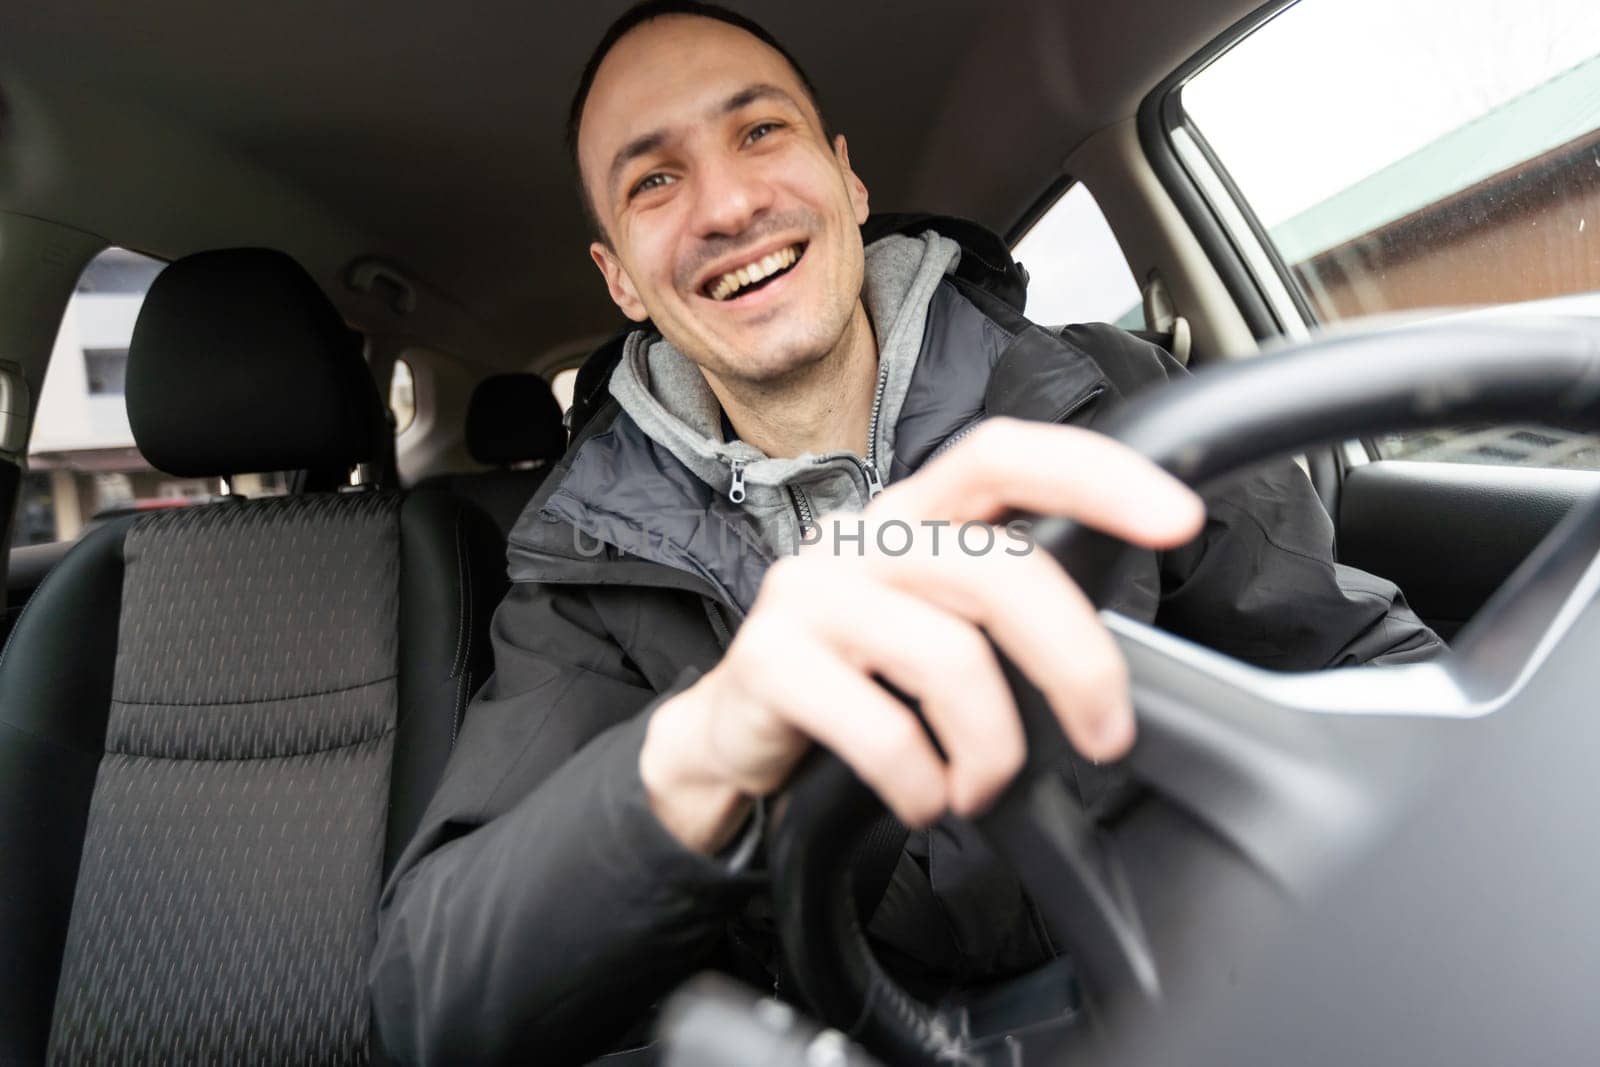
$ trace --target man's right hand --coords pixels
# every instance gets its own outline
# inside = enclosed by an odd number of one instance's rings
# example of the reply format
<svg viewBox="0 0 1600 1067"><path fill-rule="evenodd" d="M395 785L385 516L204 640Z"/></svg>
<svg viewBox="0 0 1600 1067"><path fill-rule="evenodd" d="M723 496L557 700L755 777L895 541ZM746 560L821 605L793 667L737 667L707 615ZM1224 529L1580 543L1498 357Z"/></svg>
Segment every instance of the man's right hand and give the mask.
<svg viewBox="0 0 1600 1067"><path fill-rule="evenodd" d="M755 800L780 788L813 740L838 753L908 827L926 826L947 811L969 816L986 808L1022 766L1025 755L1022 727L987 634L1045 694L1078 752L1094 760L1124 755L1135 736L1125 663L1088 600L1051 557L1039 550L1015 555L1018 543L997 529L991 550L974 556L957 543L964 522L994 522L1013 510L1066 516L1146 548L1173 547L1195 536L1203 521L1203 505L1194 493L1146 460L1104 436L1076 428L994 419L917 473L885 491L860 515L822 517L822 542L771 566L751 611L721 662L701 680L654 711L640 759L641 775L657 818L688 848L710 854L728 842ZM903 523L912 533L910 550L899 556L879 552L876 530L890 522ZM876 675L917 700L947 758L941 759L914 714L874 679ZM866 536L840 551L831 524L859 522ZM907 538L898 525L883 541L896 552Z"/></svg>

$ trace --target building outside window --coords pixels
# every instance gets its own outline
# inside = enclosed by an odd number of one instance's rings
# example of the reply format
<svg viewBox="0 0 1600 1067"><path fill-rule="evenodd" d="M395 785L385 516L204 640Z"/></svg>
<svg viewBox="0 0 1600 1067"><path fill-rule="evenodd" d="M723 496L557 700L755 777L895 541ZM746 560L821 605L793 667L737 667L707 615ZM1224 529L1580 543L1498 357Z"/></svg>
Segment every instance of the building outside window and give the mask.
<svg viewBox="0 0 1600 1067"><path fill-rule="evenodd" d="M91 396L125 396L125 387L128 352L126 348L85 348L83 352L88 391Z"/></svg>

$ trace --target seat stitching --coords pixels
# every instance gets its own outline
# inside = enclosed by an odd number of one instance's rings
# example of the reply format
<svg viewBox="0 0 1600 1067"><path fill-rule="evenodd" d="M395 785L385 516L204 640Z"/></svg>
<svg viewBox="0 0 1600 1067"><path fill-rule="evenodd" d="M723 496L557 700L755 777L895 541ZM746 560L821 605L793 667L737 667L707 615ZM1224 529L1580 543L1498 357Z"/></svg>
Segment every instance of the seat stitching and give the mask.
<svg viewBox="0 0 1600 1067"><path fill-rule="evenodd" d="M454 749L459 733L467 684L467 672L465 656L470 655L470 635L466 624L469 592L468 579L468 567L462 545L462 511L458 504L456 511L455 535L458 569L458 641L455 668L457 675L456 693L452 709L452 727L449 748Z"/></svg>
<svg viewBox="0 0 1600 1067"><path fill-rule="evenodd" d="M3 667L12 644L30 607L34 604L39 594L78 548L82 541L84 535L80 534L78 539L63 557L52 564L18 614L12 628L8 633L3 647L0 647L0 667ZM124 541L126 537L126 531L124 531Z"/></svg>
<svg viewBox="0 0 1600 1067"><path fill-rule="evenodd" d="M4 646L0 648L0 667L3 667L12 644L27 614L28 609L34 602L40 591L44 589L59 569L66 561L72 550L51 565L44 577L34 589L33 593L18 612L16 620L8 633Z"/></svg>
<svg viewBox="0 0 1600 1067"><path fill-rule="evenodd" d="M466 598L466 567L462 543L462 534L461 511L458 506L456 513L455 531L455 544L458 567L458 639L452 666L452 674L464 670L463 651L463 640L465 636Z"/></svg>
<svg viewBox="0 0 1600 1067"><path fill-rule="evenodd" d="M119 704L134 706L167 707L220 707L278 703L348 692L377 685L398 678L398 673L344 686L279 697L218 701L169 701L129 699L113 694L112 701Z"/></svg>
<svg viewBox="0 0 1600 1067"><path fill-rule="evenodd" d="M238 763L277 759L287 759L318 755L362 746L394 734L396 730L393 725L387 725L376 732L365 735L354 740L312 749L296 750L265 755L232 757L155 755L136 752L109 749L104 753L108 756L120 756L132 759L146 759L193 763Z"/></svg>
<svg viewBox="0 0 1600 1067"><path fill-rule="evenodd" d="M69 742L54 738L30 728L5 719L0 719L0 728L7 729L60 749L78 754L98 757L103 754L103 750L99 748L81 748Z"/></svg>

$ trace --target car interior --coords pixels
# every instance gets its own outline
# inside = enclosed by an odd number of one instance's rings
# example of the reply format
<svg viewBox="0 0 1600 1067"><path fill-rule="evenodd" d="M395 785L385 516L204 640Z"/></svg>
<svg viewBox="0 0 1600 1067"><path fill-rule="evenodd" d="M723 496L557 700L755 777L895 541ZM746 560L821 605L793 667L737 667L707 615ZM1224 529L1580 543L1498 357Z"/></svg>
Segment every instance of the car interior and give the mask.
<svg viewBox="0 0 1600 1067"><path fill-rule="evenodd" d="M209 5L63 0L0 13L0 529L7 530L0 639L0 1059L362 1061L372 1052L364 981L379 887L440 775L474 690L492 672L487 626L505 587L505 540L523 506L568 443L562 415L585 357L625 324L588 259L589 234L562 141L566 107L588 50L624 5ZM1205 125L1204 80L1320 0L1156 0L739 4L804 62L879 211L930 211L977 221L1010 241L1041 298L1089 238L1040 242L1057 206L1085 191L1128 287L1098 314L1153 338L1203 379L1323 337L1321 372L1273 382L1341 401L1334 358L1368 365L1349 331L1394 330L1411 365L1445 376L1493 305L1561 304L1600 290L1600 88L1592 23L1558 25L1591 49L1466 122L1445 123L1362 183L1478 165L1471 181L1385 219L1361 214L1364 197L1398 196L1361 183L1272 217L1228 143L1276 122L1265 114ZM1338 435L1257 434L1300 460L1331 517L1339 561L1392 579L1441 636L1487 650L1482 624L1553 531L1600 488L1600 451L1586 407L1543 418L1566 393L1495 374L1485 358L1481 392L1465 399L1416 377L1385 388L1438 401L1384 422L1346 402ZM1503 265L1523 246L1485 244L1490 228L1542 222L1550 279L1502 291L1452 265L1454 289L1392 297L1415 243L1472 244ZM135 288L111 290L103 313L127 318L125 341L63 341L89 269L109 252L151 263ZM840 978L871 966L847 955L819 962L808 989L820 1019L835 1026L866 987ZM1550 139L1503 158L1458 143L1504 111L1521 128L1552 114ZM1103 931L1074 948L1115 961L1084 980L1090 991L1139 987L1108 904ZM75 373L86 396L82 446L51 426L49 396ZM1202 442L1261 421L1240 407L1194 421L1175 407L1161 416ZM923 1062L938 1049L890 1028L863 1039L886 1062ZM799 841L776 867L802 888L825 868ZM799 890L793 912L830 931L851 926ZM732 1033L747 1019L704 1004L679 1013ZM1278 392L1256 393L1263 410L1321 427ZM1385 759L1344 784L1390 796ZM1425 344L1418 310L1442 308L1447 327ZM715 1063L690 1025L681 1063ZM1302 85L1256 85L1251 108ZM1083 900L1105 902L1102 881L1082 876ZM1295 240L1340 220L1334 243ZM1040 810L1019 804L1002 839ZM1535 366L1570 372L1583 353ZM1505 345L1544 343L1507 327ZM1020 863L1034 838L1010 836Z"/></svg>

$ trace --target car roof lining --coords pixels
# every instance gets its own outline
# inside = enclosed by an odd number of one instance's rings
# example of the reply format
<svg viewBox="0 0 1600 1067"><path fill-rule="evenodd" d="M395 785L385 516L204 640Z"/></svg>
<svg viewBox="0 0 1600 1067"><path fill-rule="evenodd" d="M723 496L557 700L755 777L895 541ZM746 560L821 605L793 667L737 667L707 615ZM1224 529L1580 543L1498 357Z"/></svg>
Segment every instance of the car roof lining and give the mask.
<svg viewBox="0 0 1600 1067"><path fill-rule="evenodd" d="M274 244L303 260L357 326L376 332L400 332L486 367L516 369L563 340L606 332L621 322L586 261L586 232L561 141L567 101L589 47L624 4L530 5L502 1L454 6L399 0L381 9L293 0L271 5L196 5L183 0L146 0L135 14L110 0L57 0L49 5L10 5L0 29L0 208L62 222L164 257L227 244ZM962 214L1004 231L1056 180L1069 153L1093 132L1132 115L1145 94L1186 57L1254 6L1237 0L1120 0L1009 0L1005 5L953 0L884 4L751 0L740 8L768 26L805 64L878 207ZM419 289L418 312L401 321L374 296L358 297L341 283L349 262L374 255L400 265Z"/></svg>

